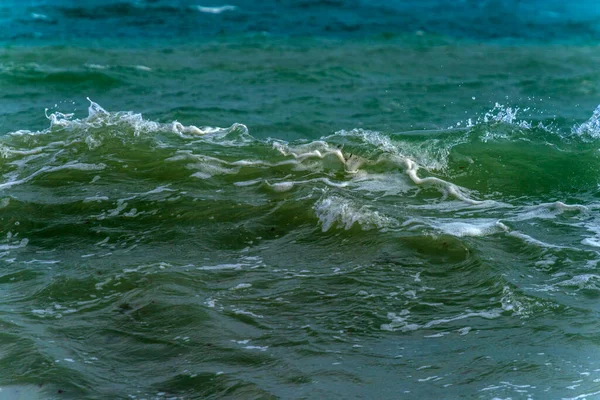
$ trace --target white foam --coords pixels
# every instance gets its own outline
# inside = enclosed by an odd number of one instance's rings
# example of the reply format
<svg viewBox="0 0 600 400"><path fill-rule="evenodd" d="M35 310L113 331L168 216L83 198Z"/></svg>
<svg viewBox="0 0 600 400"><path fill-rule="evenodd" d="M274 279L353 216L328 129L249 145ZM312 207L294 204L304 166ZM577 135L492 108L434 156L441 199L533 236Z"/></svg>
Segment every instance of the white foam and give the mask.
<svg viewBox="0 0 600 400"><path fill-rule="evenodd" d="M210 308L215 308L216 304L216 300L212 299L207 299L205 302L206 305Z"/></svg>
<svg viewBox="0 0 600 400"><path fill-rule="evenodd" d="M392 218L382 215L377 211L373 211L366 206L356 207L349 201L336 196L331 196L323 199L317 202L314 207L315 212L322 226L323 233L327 231L337 224L346 230L350 230L355 223L360 225L363 230L378 228L378 229L395 227L399 225L398 221Z"/></svg>
<svg viewBox="0 0 600 400"><path fill-rule="evenodd" d="M582 244L594 247L600 247L600 239L598 238L586 238L581 241Z"/></svg>
<svg viewBox="0 0 600 400"><path fill-rule="evenodd" d="M487 319L493 319L498 318L501 314L501 310L495 308L495 310L476 312L466 312L463 314L458 315L454 317L448 318L444 318L431 321L422 326L428 328L441 324L445 324L446 323L464 319L469 318L477 317Z"/></svg>
<svg viewBox="0 0 600 400"><path fill-rule="evenodd" d="M247 311L240 309L236 309L234 308L233 310L236 315L244 315L259 319L265 318L261 315L258 315L249 311Z"/></svg>
<svg viewBox="0 0 600 400"><path fill-rule="evenodd" d="M440 332L440 333L428 335L425 335L424 338L438 338L443 337L449 334L449 332Z"/></svg>
<svg viewBox="0 0 600 400"><path fill-rule="evenodd" d="M92 197L88 197L84 198L83 202L85 203L96 202L108 201L110 199L106 196L90 196Z"/></svg>
<svg viewBox="0 0 600 400"><path fill-rule="evenodd" d="M220 128L207 127L203 129L197 127L193 125L185 126L175 120L171 125L171 130L175 133L182 134L205 135L219 132Z"/></svg>
<svg viewBox="0 0 600 400"><path fill-rule="evenodd" d="M185 168L192 170L197 170L190 176L202 179L209 179L215 176L239 173L240 167L228 168L229 163L214 157L192 153L187 151L183 152L179 151L177 155L171 157L164 160L171 162L184 161L188 160L193 162L186 164Z"/></svg>
<svg viewBox="0 0 600 400"><path fill-rule="evenodd" d="M246 289L252 287L252 284L246 283L241 283L236 286L229 289L232 290L239 290Z"/></svg>
<svg viewBox="0 0 600 400"><path fill-rule="evenodd" d="M90 104L88 108L88 118L95 116L99 114L106 115L109 113L105 110L98 104L94 102L88 97L86 98L90 103Z"/></svg>
<svg viewBox="0 0 600 400"><path fill-rule="evenodd" d="M238 270L242 269L245 266L247 266L247 264L243 264L239 263L241 264L222 264L210 266L204 266L196 268L199 270L204 270L208 271L215 270L230 270L228 269Z"/></svg>
<svg viewBox="0 0 600 400"><path fill-rule="evenodd" d="M453 317L436 319L421 325L408 322L409 310L403 310L398 314L391 312L386 316L392 321L388 324L382 324L380 327L381 330L392 331L403 331L401 332L415 331L422 328L431 328L431 327L469 318L475 318L494 319L500 317L502 310L500 309L492 309L494 310L475 312L468 310L464 313Z"/></svg>
<svg viewBox="0 0 600 400"><path fill-rule="evenodd" d="M208 173L200 172L196 172L189 176L205 180L208 179L212 178L212 175Z"/></svg>
<svg viewBox="0 0 600 400"><path fill-rule="evenodd" d="M334 182L327 178L313 178L315 179L292 181L285 181L272 183L265 181L268 187L277 192L285 192L290 190L294 188L295 186L319 182L325 184L330 187L343 188L349 185L347 182Z"/></svg>
<svg viewBox="0 0 600 400"><path fill-rule="evenodd" d="M339 162L339 164L348 172L355 172L358 165L355 160L348 163L344 155L340 149L331 146L327 143L323 141L315 141L305 144L291 146L282 141L273 141L272 146L275 149L285 156L291 156L300 162L312 159L326 159L330 158Z"/></svg>
<svg viewBox="0 0 600 400"><path fill-rule="evenodd" d="M442 189L446 193L454 197L467 203L475 205L482 204L482 201L473 200L463 193L463 189L451 183L435 177L419 178L417 174L419 168L417 164L409 158L404 159L404 164L406 168L405 172L416 185L432 185Z"/></svg>
<svg viewBox="0 0 600 400"><path fill-rule="evenodd" d="M34 264L51 265L61 263L61 261L59 260L43 260L34 259L27 261L23 261L24 264Z"/></svg>
<svg viewBox="0 0 600 400"><path fill-rule="evenodd" d="M9 188L13 186L19 185L25 183L29 181L38 175L39 175L49 170L51 168L48 166L44 166L37 171L26 177L21 179L18 179L10 180L7 182L0 184L0 190Z"/></svg>
<svg viewBox="0 0 600 400"><path fill-rule="evenodd" d="M38 21L52 22L54 20L45 14L32 12L31 15L30 13L32 19Z"/></svg>
<svg viewBox="0 0 600 400"><path fill-rule="evenodd" d="M553 219L567 211L571 211L584 212L589 211L589 208L583 205L575 204L571 205L558 201L550 203L544 203L537 205L524 208L524 211L519 213L515 216L507 219L511 221L522 221L532 219Z"/></svg>
<svg viewBox="0 0 600 400"><path fill-rule="evenodd" d="M271 184L267 183L274 191L279 192L285 192L290 190L294 187L295 183L296 182L280 182Z"/></svg>
<svg viewBox="0 0 600 400"><path fill-rule="evenodd" d="M566 247L552 244L541 241L521 232L517 231L512 231L507 234L510 236L518 238L528 244L545 249L564 249L568 247Z"/></svg>
<svg viewBox="0 0 600 400"><path fill-rule="evenodd" d="M46 116L50 121L50 129L54 126L58 126L70 130L79 129L84 132L93 127L121 125L127 125L133 129L135 136L159 131L168 132L172 132L182 137L204 135L226 134L237 129L247 133L247 128L241 124L234 124L228 128L204 127L200 128L193 125L186 126L176 121L164 124L153 121L144 120L141 114L130 112L108 112L98 104L87 98L90 103L88 110L88 117L84 119L73 119L73 114L64 114L59 112L55 112ZM38 132L22 131L12 132L13 135L22 135L27 134L31 135L42 134L46 134L50 131L48 130ZM101 143L89 135L86 139L91 148L97 147ZM149 67L141 66L134 66L138 69L145 70Z"/></svg>
<svg viewBox="0 0 600 400"><path fill-rule="evenodd" d="M244 349L253 350L265 351L270 347L268 346L245 346Z"/></svg>
<svg viewBox="0 0 600 400"><path fill-rule="evenodd" d="M337 132L332 136L325 137L324 139L335 139L336 137L343 136L357 138L364 143L374 147L383 153L379 157L375 163L380 163L391 162L399 165L403 165L403 160L408 158L414 161L418 164L429 170L444 170L448 164L448 158L451 147L459 144L465 141L465 137L453 138L450 143L447 140L441 141L437 138L426 139L422 141L407 140L401 136L395 136L393 139L379 132L360 129L356 129L349 131L341 131Z"/></svg>
<svg viewBox="0 0 600 400"><path fill-rule="evenodd" d="M563 400L584 400L589 398L593 398L599 395L600 395L600 391L596 391L598 392L594 392L582 394L574 397L564 398L561 399Z"/></svg>
<svg viewBox="0 0 600 400"><path fill-rule="evenodd" d="M210 14L220 14L224 12L237 10L237 6L232 5L214 6L203 6L199 5L194 7L200 12Z"/></svg>
<svg viewBox="0 0 600 400"><path fill-rule="evenodd" d="M471 222L450 222L434 224L435 227L445 233L454 236L461 237L470 236L472 237L485 236L500 232L505 232L509 230L503 223L493 220L478 220Z"/></svg>
<svg viewBox="0 0 600 400"><path fill-rule="evenodd" d="M29 241L27 238L23 238L18 244L0 244L0 251L3 251L25 247L28 245Z"/></svg>
<svg viewBox="0 0 600 400"><path fill-rule="evenodd" d="M174 192L177 190L171 189L166 185L164 186L159 186L149 191L141 193L139 193L140 196L144 196L166 192Z"/></svg>
<svg viewBox="0 0 600 400"><path fill-rule="evenodd" d="M591 289L600 290L600 275L592 274L583 274L572 277L572 278L555 284L555 286L568 287L576 287L580 289Z"/></svg>
<svg viewBox="0 0 600 400"><path fill-rule="evenodd" d="M501 306L503 310L511 312L515 315L525 317L529 315L531 311L523 302L518 299L516 294L506 285L503 289L503 295L501 299Z"/></svg>
<svg viewBox="0 0 600 400"><path fill-rule="evenodd" d="M385 135L375 131L360 129L354 129L350 131L342 130L335 133L335 136L339 136L358 137L363 141L372 145L384 151L391 153L397 153L398 148L392 141L389 137ZM332 136L324 138L324 139L328 139Z"/></svg>
<svg viewBox="0 0 600 400"><path fill-rule="evenodd" d="M81 163L74 161L66 164L54 167L49 168L44 171L49 173L68 169L72 170L91 171L96 171L105 169L106 165L102 163L96 164Z"/></svg>
<svg viewBox="0 0 600 400"><path fill-rule="evenodd" d="M247 181L235 182L234 181L234 185L240 187L251 186L259 184L263 182L263 178L259 178L257 179Z"/></svg>
<svg viewBox="0 0 600 400"><path fill-rule="evenodd" d="M95 64L84 64L84 66L91 69L95 69L100 70L106 69L109 67L105 65Z"/></svg>
<svg viewBox="0 0 600 400"><path fill-rule="evenodd" d="M399 314L391 312L386 315L392 321L388 324L382 324L380 327L381 330L392 331L397 331L399 330L403 332L415 331L421 327L420 325L416 324L410 324L407 320L409 314L408 310L402 310Z"/></svg>
<svg viewBox="0 0 600 400"><path fill-rule="evenodd" d="M402 195L413 189L414 187L404 175L392 173L384 173L380 174L368 173L364 171L359 171L350 183L351 187L356 190L365 191L371 193L381 193L386 196L398 195Z"/></svg>

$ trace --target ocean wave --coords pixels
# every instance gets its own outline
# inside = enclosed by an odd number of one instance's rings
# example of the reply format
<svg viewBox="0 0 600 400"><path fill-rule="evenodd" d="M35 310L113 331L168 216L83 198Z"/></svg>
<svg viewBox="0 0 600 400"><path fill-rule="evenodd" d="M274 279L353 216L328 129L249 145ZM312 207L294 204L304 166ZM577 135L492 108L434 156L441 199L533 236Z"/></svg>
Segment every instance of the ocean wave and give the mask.
<svg viewBox="0 0 600 400"><path fill-rule="evenodd" d="M176 121L169 123L162 123L144 119L141 114L130 112L108 112L99 105L88 98L90 102L87 119L73 119L74 115L57 112L45 115L50 122L50 128L40 131L21 130L7 133L9 136L40 135L51 136L55 134L60 137L62 132L75 133L73 139L84 137L86 142L90 145L90 149L94 148L97 143L94 139L99 138L103 135L85 136L98 129L105 129L104 136L120 136L124 138L131 134L135 136L140 136L165 132L175 133L181 137L192 138L198 135L211 135L211 137L222 137L232 132L239 132L240 136L247 135L247 128L240 124L234 124L229 128L199 127L192 125L186 126Z"/></svg>
<svg viewBox="0 0 600 400"><path fill-rule="evenodd" d="M435 132L385 133L360 129L337 132L317 140L288 142L277 139L259 140L250 135L247 126L237 123L228 128L201 127L173 122L161 122L145 119L141 114L128 111L110 112L91 100L86 118L58 112L46 113L51 126L41 131L16 130L0 138L0 171L3 177L0 187L8 208L31 201L28 191L45 194L32 201L70 204L79 202L80 211L93 219L140 219L157 214L156 201L184 204L208 197L249 196L253 204L267 199L304 204L312 211L312 224L329 233L336 227L349 230L415 233L416 225L426 235L450 235L460 238L505 234L532 244L547 244L545 240L535 238L523 223L535 220L580 225L592 210L586 202L543 201L560 194L561 185L567 185L572 195L573 176L580 176L579 190L596 189L597 176L593 173L600 165L592 146L565 140L557 147L547 145L549 130L517 122L514 111L505 110L472 127ZM541 156L535 166L521 158L531 151L537 151ZM499 129L510 135L492 137L486 133ZM147 197L158 187L169 189ZM52 187L63 187L66 191L51 191ZM457 213L464 216L459 220L454 220ZM571 162L576 155L584 159ZM539 165L553 169L540 170Z"/></svg>
<svg viewBox="0 0 600 400"><path fill-rule="evenodd" d="M35 63L18 64L12 63L2 63L0 66L0 81L4 81L8 85L55 85L68 84L72 85L77 84L92 87L99 87L110 88L115 87L124 83L121 77L111 73L107 70L106 66L96 65L84 65L80 67L68 67L64 68Z"/></svg>

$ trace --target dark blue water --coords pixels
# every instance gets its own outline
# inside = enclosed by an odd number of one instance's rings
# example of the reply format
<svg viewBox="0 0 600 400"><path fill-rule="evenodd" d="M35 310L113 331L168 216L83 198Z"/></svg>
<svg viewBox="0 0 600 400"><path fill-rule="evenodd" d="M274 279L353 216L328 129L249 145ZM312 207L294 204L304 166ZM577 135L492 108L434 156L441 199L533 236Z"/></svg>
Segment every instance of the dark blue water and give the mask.
<svg viewBox="0 0 600 400"><path fill-rule="evenodd" d="M266 35L359 38L381 35L386 37L419 31L437 35L474 40L564 42L591 42L600 38L600 10L596 1L588 0L569 2L554 0L473 0L451 1L429 0L418 1L314 0L286 1L267 0L258 2L245 0L228 3L182 0L170 1L156 0L120 1L116 0L98 1L86 0L24 1L4 0L0 6L0 40L8 44L89 42L91 46L95 41L118 40L121 46L143 46L151 43L175 41L184 42L201 42L216 36L231 35Z"/></svg>

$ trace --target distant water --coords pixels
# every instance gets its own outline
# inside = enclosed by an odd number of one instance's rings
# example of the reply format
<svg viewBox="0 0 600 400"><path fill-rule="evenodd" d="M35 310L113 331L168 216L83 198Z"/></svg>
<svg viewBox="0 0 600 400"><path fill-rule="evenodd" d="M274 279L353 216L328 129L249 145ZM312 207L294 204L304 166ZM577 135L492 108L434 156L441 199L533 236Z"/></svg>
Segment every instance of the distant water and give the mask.
<svg viewBox="0 0 600 400"><path fill-rule="evenodd" d="M525 41L529 40L596 41L600 38L600 8L595 0L581 0L574 2L559 0L423 0L419 1L399 0L265 0L261 1L243 0L227 3L192 0L79 0L4 0L0 6L0 40L10 42L44 42L66 43L77 41L117 40L127 47L136 45L144 47L150 42L181 41L203 41L215 36L242 35L273 35L289 37L305 36L356 38L377 35L394 35L419 31L479 41L492 39Z"/></svg>
<svg viewBox="0 0 600 400"><path fill-rule="evenodd" d="M0 399L402 398L407 399L600 399L600 307L600 74L600 7L593 1L243 1L9 1L0 6Z"/></svg>

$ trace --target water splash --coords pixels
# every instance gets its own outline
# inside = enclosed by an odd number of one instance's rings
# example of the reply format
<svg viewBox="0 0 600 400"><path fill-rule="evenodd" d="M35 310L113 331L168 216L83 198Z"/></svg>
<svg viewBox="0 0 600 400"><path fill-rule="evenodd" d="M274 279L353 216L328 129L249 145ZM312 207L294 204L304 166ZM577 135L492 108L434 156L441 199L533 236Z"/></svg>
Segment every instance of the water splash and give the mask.
<svg viewBox="0 0 600 400"><path fill-rule="evenodd" d="M600 105L598 105L594 111L592 116L585 122L580 125L572 127L572 133L580 137L588 137L592 139L596 139L600 138Z"/></svg>
<svg viewBox="0 0 600 400"><path fill-rule="evenodd" d="M362 206L358 207L348 200L335 196L330 196L322 199L315 204L314 209L317 216L321 224L323 232L327 232L336 224L345 230L349 230L357 223L363 230L388 228L395 227L399 225L397 220L381 214L377 211L372 210L367 206Z"/></svg>

